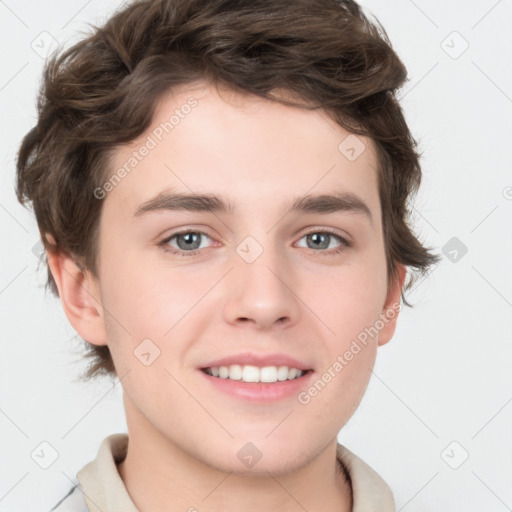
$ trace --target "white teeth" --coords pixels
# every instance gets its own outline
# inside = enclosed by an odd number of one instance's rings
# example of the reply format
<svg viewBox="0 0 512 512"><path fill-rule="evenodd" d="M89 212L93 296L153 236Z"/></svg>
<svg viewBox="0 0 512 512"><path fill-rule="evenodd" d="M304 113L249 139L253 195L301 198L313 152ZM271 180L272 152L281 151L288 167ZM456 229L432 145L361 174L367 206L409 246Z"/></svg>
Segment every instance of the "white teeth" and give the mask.
<svg viewBox="0 0 512 512"><path fill-rule="evenodd" d="M206 373L212 376L225 379L228 378L232 380L241 380L245 382L258 382L273 383L279 381L293 380L302 376L304 372L296 368L284 366L268 366L260 368L256 366L233 364L235 365L206 368Z"/></svg>
<svg viewBox="0 0 512 512"><path fill-rule="evenodd" d="M298 370L295 368L290 368L288 371L288 379L294 379L297 375Z"/></svg>
<svg viewBox="0 0 512 512"><path fill-rule="evenodd" d="M246 364L243 368L243 372L242 379L245 382L259 382L260 380L260 370L258 367L247 365ZM233 367L230 367L230 378L231 376L231 368Z"/></svg>
<svg viewBox="0 0 512 512"><path fill-rule="evenodd" d="M270 366L269 367L265 367L261 368L260 373L260 381L263 382L276 382L277 380L277 371L276 367Z"/></svg>
<svg viewBox="0 0 512 512"><path fill-rule="evenodd" d="M243 379L242 367L239 365L231 365L229 368L229 376L228 378L232 380L239 380Z"/></svg>
<svg viewBox="0 0 512 512"><path fill-rule="evenodd" d="M277 380L282 381L284 381L288 379L288 367L286 366L279 366L281 367L277 368Z"/></svg>

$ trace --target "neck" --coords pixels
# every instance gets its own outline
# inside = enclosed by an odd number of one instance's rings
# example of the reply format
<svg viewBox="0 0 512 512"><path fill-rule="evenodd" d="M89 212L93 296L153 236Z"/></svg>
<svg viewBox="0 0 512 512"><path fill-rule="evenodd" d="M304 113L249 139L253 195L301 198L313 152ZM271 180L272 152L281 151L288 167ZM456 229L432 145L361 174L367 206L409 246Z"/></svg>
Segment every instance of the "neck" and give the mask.
<svg viewBox="0 0 512 512"><path fill-rule="evenodd" d="M336 458L336 440L330 443L325 450L307 464L291 473L283 473L277 476L269 473L257 475L222 472L194 458L169 441L158 436L152 437L136 431L130 431L129 445L126 457L118 466L119 473L133 502L140 512L148 512L154 510L169 510L221 512L275 510L286 512L302 512L306 510L322 510L326 512L350 512L352 508L352 491L344 472Z"/></svg>

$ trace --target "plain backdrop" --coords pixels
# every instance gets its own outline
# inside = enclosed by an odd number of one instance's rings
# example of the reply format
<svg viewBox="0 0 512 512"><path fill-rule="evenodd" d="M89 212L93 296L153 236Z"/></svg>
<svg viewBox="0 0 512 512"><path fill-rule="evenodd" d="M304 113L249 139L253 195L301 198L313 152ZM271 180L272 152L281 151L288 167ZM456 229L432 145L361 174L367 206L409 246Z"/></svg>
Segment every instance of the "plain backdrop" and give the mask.
<svg viewBox="0 0 512 512"><path fill-rule="evenodd" d="M415 202L413 223L421 239L443 256L440 264L408 297L415 307L403 309L394 339L379 351L375 372L360 408L339 434L339 440L377 470L392 488L399 511L511 511L512 503L512 327L512 169L512 2L508 0L455 1L395 0L384 2L365 0L362 4L381 21L410 74L401 94L406 116L423 154L424 181ZM126 432L120 384L104 380L83 384L76 380L83 368L79 344L56 299L44 292L45 270L38 267L38 231L32 214L18 204L14 194L15 155L22 137L35 123L35 99L46 52L58 44L68 46L91 23L100 24L121 4L117 1L85 0L38 2L6 0L0 2L1 195L0 200L1 250L0 285L1 354L0 359L0 511L48 511L69 489L78 469L94 458L101 440L112 432ZM44 461L38 460L37 453L45 453Z"/></svg>

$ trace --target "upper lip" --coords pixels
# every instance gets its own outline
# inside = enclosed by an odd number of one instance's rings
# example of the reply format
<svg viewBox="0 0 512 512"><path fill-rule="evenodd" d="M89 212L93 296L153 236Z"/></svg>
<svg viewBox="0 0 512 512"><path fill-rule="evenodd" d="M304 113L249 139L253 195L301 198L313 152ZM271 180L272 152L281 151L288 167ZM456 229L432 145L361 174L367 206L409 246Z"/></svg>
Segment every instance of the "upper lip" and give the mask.
<svg viewBox="0 0 512 512"><path fill-rule="evenodd" d="M286 366L300 370L307 370L311 369L311 366L292 357L282 353L264 354L259 354L252 352L243 352L245 353L234 354L221 358L215 359L200 367L203 368L208 368L224 366L228 366L236 364L245 365L251 365L259 367L272 366Z"/></svg>

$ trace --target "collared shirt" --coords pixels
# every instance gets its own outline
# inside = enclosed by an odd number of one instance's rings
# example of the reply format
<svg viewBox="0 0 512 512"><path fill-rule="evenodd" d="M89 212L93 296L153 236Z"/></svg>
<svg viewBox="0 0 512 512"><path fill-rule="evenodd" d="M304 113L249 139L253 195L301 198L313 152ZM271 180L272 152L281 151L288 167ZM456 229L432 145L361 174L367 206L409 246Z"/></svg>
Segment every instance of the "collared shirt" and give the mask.
<svg viewBox="0 0 512 512"><path fill-rule="evenodd" d="M122 433L110 434L103 440L98 450L97 457L82 468L77 474L77 483L68 493L50 512L138 512L118 472L117 466L126 456L128 444L128 434ZM342 445L337 444L337 459L346 469L351 481L353 500L353 512L395 512L394 500L390 489L381 477L362 460Z"/></svg>

